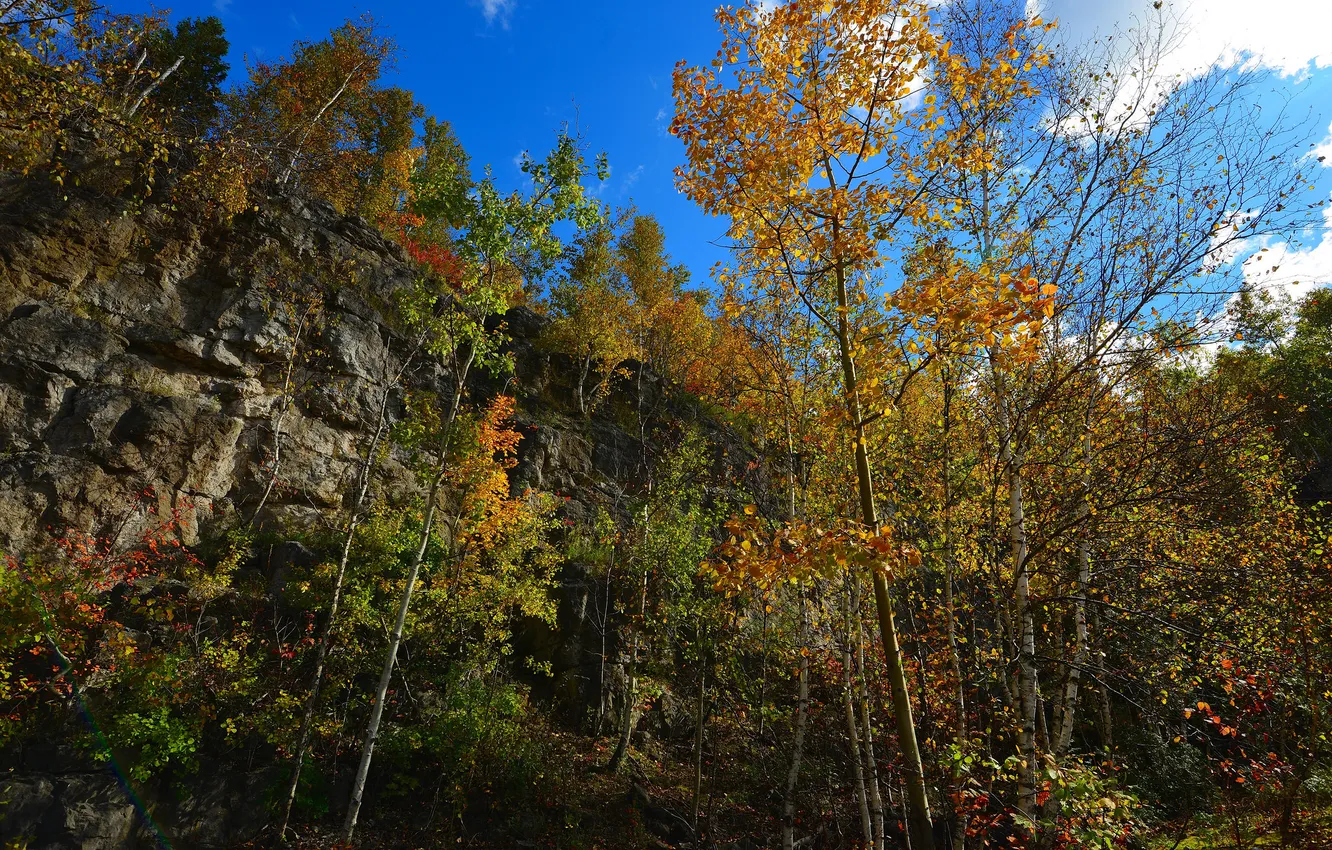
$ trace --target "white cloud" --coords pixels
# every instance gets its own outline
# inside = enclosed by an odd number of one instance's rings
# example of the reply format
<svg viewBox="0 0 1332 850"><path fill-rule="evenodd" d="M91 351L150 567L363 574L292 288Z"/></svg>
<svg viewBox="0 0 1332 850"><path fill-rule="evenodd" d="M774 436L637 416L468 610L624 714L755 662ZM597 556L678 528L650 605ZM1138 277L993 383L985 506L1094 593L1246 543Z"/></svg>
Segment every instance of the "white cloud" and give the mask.
<svg viewBox="0 0 1332 850"><path fill-rule="evenodd" d="M1332 39L1327 38L1332 25L1332 6L1324 0L1267 0L1258 7L1249 0L1197 0L1182 9L1188 32L1177 59L1181 71L1207 67L1220 55L1223 65L1241 64L1250 67L1268 68L1286 76L1295 76L1316 68L1332 67Z"/></svg>
<svg viewBox="0 0 1332 850"><path fill-rule="evenodd" d="M640 177L644 170L644 166L640 164L624 178L621 189L621 193L627 192L637 181Z"/></svg>
<svg viewBox="0 0 1332 850"><path fill-rule="evenodd" d="M1264 70L1299 81L1318 69L1332 67L1332 42L1323 35L1332 27L1332 4L1327 0L1269 0L1256 12L1252 3L1235 0L1102 0L1093 4L1082 0L1027 0L1027 11L1058 23L1054 38L1056 52L1089 60L1092 72L1102 60L1121 67L1118 76L1098 76L1104 87L1086 112L1107 115L1112 123L1124 119L1143 120L1167 98L1175 85L1200 76L1212 67ZM1055 130L1077 136L1087 133L1083 114L1062 116Z"/></svg>
<svg viewBox="0 0 1332 850"><path fill-rule="evenodd" d="M1245 280L1258 287L1282 291L1297 299L1308 293L1311 289L1332 284L1332 205L1323 209L1321 226L1314 229L1306 247L1297 247L1284 242L1275 244L1248 257L1243 265Z"/></svg>
<svg viewBox="0 0 1332 850"><path fill-rule="evenodd" d="M473 0L473 5L479 5L487 24L499 23L502 28L507 29L509 25L509 19L517 4L517 0L478 0Z"/></svg>
<svg viewBox="0 0 1332 850"><path fill-rule="evenodd" d="M1166 9L1180 21L1179 45L1165 58L1162 72L1167 75L1193 76L1215 63L1268 69L1285 76L1298 76L1316 68L1332 67L1332 40L1327 36L1332 27L1332 4L1325 0L1266 0L1258 5L1249 0L1177 0ZM1106 0L1094 4L1081 0L1045 0L1039 4L1043 17L1059 19L1061 40L1076 43L1095 34L1109 35L1114 29L1148 21L1154 12L1150 0Z"/></svg>
<svg viewBox="0 0 1332 850"><path fill-rule="evenodd" d="M1310 155L1316 160L1321 160L1323 167L1332 167L1332 124L1330 124L1328 130L1328 136L1321 142L1316 145Z"/></svg>
<svg viewBox="0 0 1332 850"><path fill-rule="evenodd" d="M233 0L214 0L213 5L214 11L220 15L228 12Z"/></svg>

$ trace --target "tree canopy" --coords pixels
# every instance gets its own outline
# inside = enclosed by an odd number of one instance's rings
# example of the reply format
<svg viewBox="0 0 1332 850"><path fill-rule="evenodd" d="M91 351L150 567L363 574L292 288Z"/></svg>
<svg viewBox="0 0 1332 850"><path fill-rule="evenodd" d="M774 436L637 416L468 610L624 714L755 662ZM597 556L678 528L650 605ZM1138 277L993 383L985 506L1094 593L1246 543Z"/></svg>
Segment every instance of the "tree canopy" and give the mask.
<svg viewBox="0 0 1332 850"><path fill-rule="evenodd" d="M577 127L556 127L547 149L520 153L516 180L472 159L451 124L398 83L399 48L380 19L353 19L279 57L232 70L221 19L119 14L83 0L0 0L0 181L21 199L0 205L26 229L133 216L135 239L115 263L75 275L48 257L49 282L5 275L25 244L0 249L0 274L24 305L0 326L3 357L27 351L8 329L50 302L149 363L186 356L203 413L238 422L232 509L187 532L190 482L158 480L110 526L55 528L29 551L0 552L0 764L19 776L40 739L112 765L135 794L189 794L206 772L265 778L254 840L276 845L885 848L1325 847L1332 838L1332 519L1332 280L1296 299L1262 283L1246 260L1321 224L1304 125L1255 106L1270 78L1250 64L1165 75L1173 23L1161 3L1113 39L1059 46L1052 23L1018 0L751 0L718 9L715 58L674 68L671 133L679 142L676 188L726 230L727 260L693 270L654 211L602 202L611 163ZM167 248L202 258L188 283L226 322L200 337L143 332L137 314L186 309L147 302L148 278L119 300L89 301L75 277L118 281ZM5 438L48 407L68 412L88 384L166 409L178 387L36 361L0 379ZM319 494L285 492L294 456L318 456ZM18 443L0 451L8 477L48 462ZM45 483L28 498L54 518L68 493ZM280 226L283 215L333 221L316 239ZM86 484L139 473L106 460ZM69 240L71 257L107 239ZM207 353L232 344L238 366ZM47 422L33 445L66 433Z"/></svg>

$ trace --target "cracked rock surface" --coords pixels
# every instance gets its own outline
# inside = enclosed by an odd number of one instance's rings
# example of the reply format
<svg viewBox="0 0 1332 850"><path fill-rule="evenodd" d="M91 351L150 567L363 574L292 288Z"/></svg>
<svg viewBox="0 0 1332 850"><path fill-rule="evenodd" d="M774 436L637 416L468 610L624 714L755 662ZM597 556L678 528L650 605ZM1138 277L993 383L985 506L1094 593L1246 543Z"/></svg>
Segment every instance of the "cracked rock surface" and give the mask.
<svg viewBox="0 0 1332 850"><path fill-rule="evenodd" d="M399 372L408 345L388 319L395 297L415 274L401 250L363 221L286 191L225 226L203 227L169 218L154 206L130 210L104 198L70 192L70 201L0 172L0 555L39 555L52 537L73 530L129 544L174 511L181 542L192 547L214 529L254 518L267 528L293 531L337 520L387 381ZM659 449L650 423L690 421L727 453L733 469L754 468L750 447L696 410L675 410L661 382L647 370L621 382L591 420L577 413L572 363L539 344L546 319L521 306L502 317L516 369L512 378L475 373L468 386L474 401L507 391L518 399L515 427L523 434L510 484L515 495L529 488L562 496L560 515L571 524L590 519L598 508L623 512L641 479L648 454ZM85 755L38 743L0 756L0 840L35 835L35 846L90 849L158 846L118 778ZM272 783L271 767L209 764L181 790L147 789L145 803L178 847L223 847L251 837L264 827L265 808L253 805ZM581 564L568 563L560 576L558 625L515 635L520 651L551 663L554 675L533 690L572 718L594 701L578 671L600 652L600 640L587 615L587 596L596 586ZM324 318L299 363L289 358L298 311L275 303L274 292L320 295ZM377 465L376 498L402 504L420 492L405 456L392 451ZM406 372L409 389L446 389L451 379L442 363L418 357ZM393 389L388 412L393 421L404 411L403 390ZM276 484L265 500L276 450L281 449ZM273 568L269 586L281 586L281 566Z"/></svg>

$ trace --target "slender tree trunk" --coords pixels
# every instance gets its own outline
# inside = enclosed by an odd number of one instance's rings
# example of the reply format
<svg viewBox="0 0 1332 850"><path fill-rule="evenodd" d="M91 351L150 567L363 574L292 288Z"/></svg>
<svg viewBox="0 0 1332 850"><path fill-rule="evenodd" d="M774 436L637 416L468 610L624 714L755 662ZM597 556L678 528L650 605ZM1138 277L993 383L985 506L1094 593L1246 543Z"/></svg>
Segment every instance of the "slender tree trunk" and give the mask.
<svg viewBox="0 0 1332 850"><path fill-rule="evenodd" d="M761 667L760 686L758 704L758 711L759 721L758 734L760 738L764 735L765 725L766 690L767 670L766 662L767 656L768 622L768 609L767 594L765 590L762 602L763 606L761 633Z"/></svg>
<svg viewBox="0 0 1332 850"><path fill-rule="evenodd" d="M638 638L636 634L631 658L630 671L627 679L621 727L616 747L608 765L609 772L613 774L618 773L623 766L637 719L636 670L637 666Z"/></svg>
<svg viewBox="0 0 1332 850"><path fill-rule="evenodd" d="M697 844L698 824L702 786L704 733L706 717L706 668L701 671L700 678L699 692L696 708L696 728L694 762L693 799L691 825L695 834L695 840Z"/></svg>
<svg viewBox="0 0 1332 850"><path fill-rule="evenodd" d="M436 500L446 467L441 463L432 482L420 537L399 604L396 621L390 636L389 644L379 682L376 689L374 702L363 743L362 755L354 782L348 811L343 829L343 840L350 845L352 841L382 717L387 694L401 641L413 591L425 555L436 510Z"/></svg>
<svg viewBox="0 0 1332 850"><path fill-rule="evenodd" d="M599 626L601 647L600 652L599 702L596 729L596 736L600 736L602 732L607 705L608 697L606 686L606 662L607 638L610 626L611 610L611 590L615 556L615 549L612 544L611 561L607 568L604 601L601 614L601 621Z"/></svg>
<svg viewBox="0 0 1332 850"><path fill-rule="evenodd" d="M126 117L132 117L142 105L149 95L171 76L180 67L184 60L185 56L178 56L175 62L143 90L133 104L126 113Z"/></svg>
<svg viewBox="0 0 1332 850"><path fill-rule="evenodd" d="M308 306L294 330L287 357L280 403L273 416L273 446L272 469L267 484L258 504L251 515L250 521L251 525L256 521L274 489L280 473L282 441L285 418L293 403L292 388L299 346L306 324L314 310L314 304Z"/></svg>
<svg viewBox="0 0 1332 850"><path fill-rule="evenodd" d="M964 754L968 745L968 733L964 682L959 644L956 633L956 613L954 592L955 566L952 515L951 462L952 386L945 372L944 403L944 443L942 479L944 499L944 532L943 555L945 571L944 582L944 614L950 662L955 681L954 708L956 715L954 726L954 742L959 757ZM962 778L955 766L952 777L953 793L957 796L953 808L951 845L954 850L965 850L967 822L967 816L961 805Z"/></svg>
<svg viewBox="0 0 1332 850"><path fill-rule="evenodd" d="M608 765L608 769L612 774L618 773L624 763L637 719L637 671L640 648L640 633L635 631L631 654L621 732L616 748ZM640 628L645 615L648 580L648 571L644 569L640 598Z"/></svg>
<svg viewBox="0 0 1332 850"><path fill-rule="evenodd" d="M853 771L854 788L866 847L873 847L875 836L871 819L861 748L859 740L858 725L854 702L851 672L853 665L853 657L850 645L852 631L848 627L847 642L842 651L843 673L844 710L847 727L847 737Z"/></svg>
<svg viewBox="0 0 1332 850"><path fill-rule="evenodd" d="M134 64L129 70L125 84L122 88L121 93L122 97L128 95L130 89L135 79L136 74L146 61L148 57L148 51L145 49L140 52L138 57ZM8 11L16 6L18 2L22 2L24 0L16 0L8 6L0 10L0 18L2 18ZM138 39L136 39L124 47L126 51L133 48L136 44Z"/></svg>
<svg viewBox="0 0 1332 850"><path fill-rule="evenodd" d="M1092 450L1092 439L1089 414L1085 427L1083 443L1084 454L1083 499L1079 510L1080 530L1078 545L1078 568L1077 591L1074 611L1076 643L1073 662L1068 671L1057 737L1052 747L1057 757L1066 754L1070 748L1075 722L1081 674L1087 662L1088 648L1087 598L1091 575L1091 524L1090 502Z"/></svg>
<svg viewBox="0 0 1332 850"><path fill-rule="evenodd" d="M361 465L355 497L352 505L332 592L328 614L321 634L310 692L304 709L295 756L295 763L289 783L278 833L279 844L284 841L298 788L305 755L309 745L316 710L321 690L326 661L339 608L345 576L352 546L369 490L377 449L386 425L388 401L397 382L396 377L383 391L378 411L376 426Z"/></svg>
<svg viewBox="0 0 1332 850"><path fill-rule="evenodd" d="M350 83L364 63L355 64L338 89L307 124L304 133L294 149L290 160L277 182L284 184L288 181L295 170L301 149L311 133L322 117L340 98L345 92Z"/></svg>
<svg viewBox="0 0 1332 850"><path fill-rule="evenodd" d="M1014 537L1013 557L1017 572L1016 596L1021 633L1020 638L1018 673L1020 720L1019 745L1020 757L1018 808L1025 815L1033 819L1036 812L1037 783L1036 744L1038 698L1035 662L1035 635L1031 609L1029 576L1027 568L1025 535L1019 530ZM1023 522L1021 497L1022 477L1014 473L1010 478L1010 519L1020 529Z"/></svg>
<svg viewBox="0 0 1332 850"><path fill-rule="evenodd" d="M608 766L610 773L618 773L625 760L636 721L636 678L639 649L639 632L635 631L626 691L626 699L620 736ZM646 351L642 328L640 325L637 341L638 360L635 377L635 389L636 416L640 437L640 468L646 477L648 470L646 428L643 409L643 374ZM644 623L648 583L648 571L645 566L642 579L639 619L641 629ZM644 536L648 535L648 514L644 508Z"/></svg>
<svg viewBox="0 0 1332 850"><path fill-rule="evenodd" d="M1035 683L1036 707L1035 713L1037 730L1036 745L1038 752L1047 753L1051 751L1051 741L1047 721L1046 703L1039 685L1039 673L1032 678Z"/></svg>
<svg viewBox="0 0 1332 850"><path fill-rule="evenodd" d="M782 850L791 850L794 846L795 795L802 759L807 720L809 697L809 660L807 644L808 640L808 616L805 599L801 597L801 608L800 654L798 680L798 699L794 724L794 736L791 760L784 791L782 833Z"/></svg>
<svg viewBox="0 0 1332 850"><path fill-rule="evenodd" d="M887 579L882 571L873 571L873 584L881 638L883 642L898 734L902 749L907 796L910 804L909 829L914 850L934 850L931 815L906 678ZM865 526L876 534L880 531L865 433L847 315L850 308L844 266L839 262L834 271L838 302L837 333L845 397L855 436L855 461L862 519ZM834 223L834 242L839 237Z"/></svg>
<svg viewBox="0 0 1332 850"><path fill-rule="evenodd" d="M853 585L853 607L856 618L856 651L865 771L869 800L873 838L872 850L883 850L885 839L885 811L874 748L874 734L871 707L869 696L867 668L865 662L865 642L861 617L860 588L858 583Z"/></svg>
<svg viewBox="0 0 1332 850"><path fill-rule="evenodd" d="M447 455L449 440L459 411L466 378L475 354L474 350L469 348L465 361L459 371L453 400L446 419L442 424L437 467L428 492L426 507L418 543L400 601L394 628L390 640L363 744L362 756L353 785L349 806L343 829L343 841L348 844L352 842L385 703L415 584L429 544L441 485L448 468Z"/></svg>
<svg viewBox="0 0 1332 850"><path fill-rule="evenodd" d="M592 357L589 356L583 359L577 387L577 399L580 413L586 416L588 412L585 396L585 387L588 375L590 371Z"/></svg>
<svg viewBox="0 0 1332 850"><path fill-rule="evenodd" d="M1015 433L1007 396L995 357L991 350L990 366L1001 433L1000 460L1004 467L1008 486L1008 517L1010 552L1015 584L1018 671L1019 749L1018 810L1030 823L1035 823L1037 791L1036 739L1038 702L1035 661L1035 635L1031 607L1021 454L1015 447Z"/></svg>
<svg viewBox="0 0 1332 850"><path fill-rule="evenodd" d="M786 416L785 431L788 456L787 482L788 486L788 511L790 518L794 519L797 515L797 482L796 459L790 416Z"/></svg>
<svg viewBox="0 0 1332 850"><path fill-rule="evenodd" d="M1110 692L1106 683L1107 676L1102 654L1097 651L1095 667L1098 676L1099 710L1099 729L1104 749L1108 753L1114 751L1113 722L1113 716ZM1098 635L1103 634L1096 622L1091 624ZM1095 609L1091 609L1088 617L1094 617Z"/></svg>

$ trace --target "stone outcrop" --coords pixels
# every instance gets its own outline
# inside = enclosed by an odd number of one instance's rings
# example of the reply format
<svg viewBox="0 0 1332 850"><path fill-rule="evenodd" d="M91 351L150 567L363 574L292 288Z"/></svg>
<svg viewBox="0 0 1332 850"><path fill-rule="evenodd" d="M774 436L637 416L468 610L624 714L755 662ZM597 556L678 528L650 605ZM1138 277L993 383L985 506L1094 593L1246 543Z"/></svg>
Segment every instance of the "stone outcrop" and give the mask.
<svg viewBox="0 0 1332 850"><path fill-rule="evenodd" d="M256 518L266 529L297 529L329 519L342 504L384 388L402 366L407 345L388 318L395 295L415 274L400 249L363 221L290 193L274 196L226 227L205 228L172 219L160 208L128 209L106 199L72 193L68 201L36 186L0 176L0 553L18 557L39 552L52 537L71 529L127 543L174 512L182 542L192 546L215 530ZM671 405L659 381L647 372L625 381L591 421L576 413L569 362L538 344L546 320L518 307L503 317L516 367L512 378L475 374L470 392L480 398L502 390L516 395L522 440L511 484L516 494L528 487L564 496L562 515L574 523L600 507L622 511L644 468L646 448L636 422ZM0 840L35 835L40 846L82 849L155 844L119 779L94 762L49 760L41 747L2 757ZM156 793L146 804L185 846L220 847L248 838L263 826L257 788L271 779L261 772L204 772L190 781L188 794ZM598 586L573 563L562 576L559 625L518 635L519 650L551 662L556 676L537 689L566 706L567 717L586 716L588 668L601 653L601 638L589 622L587 598ZM379 465L378 499L405 500L418 491L404 458L392 455ZM289 357L301 307L317 297L322 309L306 355ZM417 357L408 368L408 386L447 388L448 370L436 361ZM699 421L739 464L751 457L714 423ZM281 557L268 562L270 590L282 583ZM392 392L389 417L402 414L401 391ZM281 449L275 486L270 489L275 447ZM300 543L276 547L294 559Z"/></svg>
<svg viewBox="0 0 1332 850"><path fill-rule="evenodd" d="M176 846L226 847L256 835L266 823L265 809L255 801L261 801L280 772L270 768L227 772L205 767L182 788L163 783L133 789L124 777L71 748L38 741L26 745L13 758L15 764L8 777L0 778L0 839L24 838L30 847L51 850L123 850L127 848L159 848L165 836Z"/></svg>
<svg viewBox="0 0 1332 850"><path fill-rule="evenodd" d="M255 508L271 473L274 447L282 441L277 489L265 508L277 518L299 521L340 502L361 429L381 385L397 366L381 313L369 302L378 296L385 304L412 274L399 252L363 222L342 218L325 205L285 196L216 233L170 221L154 207L136 214L84 198L57 205L15 192L0 212L0 549L17 555L66 528L131 538L149 521L144 497L159 515L179 511L184 541L192 544L201 526ZM279 301L282 293L317 293L326 299L318 360L303 355L287 381L293 324ZM355 267L360 286L340 286L328 276L340 264Z"/></svg>
<svg viewBox="0 0 1332 850"><path fill-rule="evenodd" d="M135 214L88 198L62 203L17 194L0 209L0 550L19 555L66 528L131 540L156 516L179 513L184 543L194 543L201 528L252 516L267 489L278 447L277 485L263 504L266 521L300 525L341 504L385 382L399 370L406 346L383 315L413 273L400 250L363 221L338 215L325 203L278 195L226 228L210 231L170 221L154 207ZM524 439L515 485L609 499L637 474L643 457L638 440L605 418L586 423L573 413L564 363L536 346L545 320L521 307L505 318L519 371L507 389L519 396ZM281 303L317 295L324 306L317 329L307 328L295 363L289 363L298 309ZM392 459L380 469L385 491L403 497L416 486L401 464ZM443 382L445 369L432 361L414 364L409 380L427 386ZM491 378L476 376L477 394L501 389Z"/></svg>

